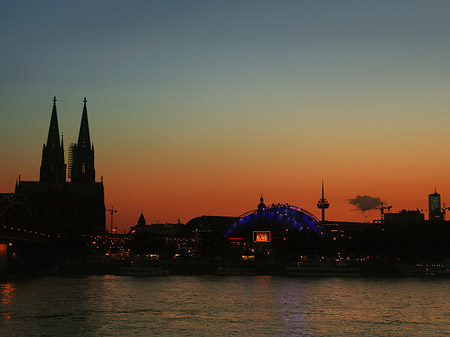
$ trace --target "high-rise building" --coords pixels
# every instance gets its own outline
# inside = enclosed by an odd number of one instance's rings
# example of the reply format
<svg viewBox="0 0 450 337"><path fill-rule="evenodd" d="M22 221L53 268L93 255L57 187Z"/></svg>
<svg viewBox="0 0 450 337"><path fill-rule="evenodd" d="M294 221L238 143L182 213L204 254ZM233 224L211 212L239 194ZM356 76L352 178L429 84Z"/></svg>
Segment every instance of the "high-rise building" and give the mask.
<svg viewBox="0 0 450 337"><path fill-rule="evenodd" d="M440 194L436 192L436 188L435 192L431 194L429 194L429 220L434 221L443 221L444 219L444 213L441 206L441 199Z"/></svg>

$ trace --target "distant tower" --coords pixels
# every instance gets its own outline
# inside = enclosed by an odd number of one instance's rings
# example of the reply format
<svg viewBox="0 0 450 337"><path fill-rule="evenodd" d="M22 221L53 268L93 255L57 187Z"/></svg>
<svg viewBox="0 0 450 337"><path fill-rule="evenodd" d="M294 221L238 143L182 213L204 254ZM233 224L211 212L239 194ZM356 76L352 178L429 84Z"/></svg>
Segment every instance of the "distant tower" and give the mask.
<svg viewBox="0 0 450 337"><path fill-rule="evenodd" d="M444 212L442 211L440 194L437 193L435 188L435 192L433 194L429 194L429 220L434 221L443 221L444 219Z"/></svg>
<svg viewBox="0 0 450 337"><path fill-rule="evenodd" d="M138 220L137 226L140 227L145 227L146 225L146 221L144 216L142 212L141 212L140 216Z"/></svg>
<svg viewBox="0 0 450 337"><path fill-rule="evenodd" d="M94 155L94 148L90 141L90 137L86 105L87 101L85 96L81 123L77 145L71 146L71 165L70 174L72 182L95 182Z"/></svg>
<svg viewBox="0 0 450 337"><path fill-rule="evenodd" d="M43 145L42 158L40 170L40 182L65 182L66 178L66 165L64 161L64 150L63 141L60 142L57 114L56 103L56 97L53 98L53 106L47 142L48 143Z"/></svg>
<svg viewBox="0 0 450 337"><path fill-rule="evenodd" d="M326 221L325 220L325 209L328 209L330 205L326 199L325 200L324 193L324 183L322 179L322 198L318 200L317 207L322 210L322 222Z"/></svg>
<svg viewBox="0 0 450 337"><path fill-rule="evenodd" d="M266 205L264 203L264 199L262 194L261 193L260 202L258 206L258 212L261 212L266 210Z"/></svg>

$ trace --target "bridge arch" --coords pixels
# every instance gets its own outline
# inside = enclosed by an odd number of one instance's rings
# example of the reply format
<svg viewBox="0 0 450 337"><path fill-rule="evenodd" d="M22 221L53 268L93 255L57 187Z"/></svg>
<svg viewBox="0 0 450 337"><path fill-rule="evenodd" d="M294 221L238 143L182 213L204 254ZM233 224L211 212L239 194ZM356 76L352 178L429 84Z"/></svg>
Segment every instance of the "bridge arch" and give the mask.
<svg viewBox="0 0 450 337"><path fill-rule="evenodd" d="M0 223L4 226L12 226L18 228L39 232L40 230L38 223L37 216L33 206L29 200L24 196L20 194L14 193L4 193L0 195Z"/></svg>

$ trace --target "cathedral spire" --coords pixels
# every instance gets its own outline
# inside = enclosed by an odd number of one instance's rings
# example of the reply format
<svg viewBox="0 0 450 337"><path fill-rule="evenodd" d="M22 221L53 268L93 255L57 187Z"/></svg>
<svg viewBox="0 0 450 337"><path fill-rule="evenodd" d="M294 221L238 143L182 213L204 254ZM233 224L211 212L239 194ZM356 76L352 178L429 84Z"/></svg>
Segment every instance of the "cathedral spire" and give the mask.
<svg viewBox="0 0 450 337"><path fill-rule="evenodd" d="M53 101L53 105L49 131L47 139L47 144L44 144L43 149L40 173L40 181L50 182L57 181L61 182L65 181L66 171L66 166L64 160L64 152L63 145L60 141L56 104L56 98L54 95Z"/></svg>
<svg viewBox="0 0 450 337"><path fill-rule="evenodd" d="M51 148L55 149L60 147L59 129L58 124L57 114L56 101L56 96L54 96L53 101L53 105L51 118L48 136L47 141L47 148Z"/></svg>
<svg viewBox="0 0 450 337"><path fill-rule="evenodd" d="M86 103L88 103L85 96L83 102L84 103L78 141L72 150L72 155L73 159L70 177L72 182L95 182L94 155L94 150L92 145L91 145L89 128Z"/></svg>
<svg viewBox="0 0 450 337"><path fill-rule="evenodd" d="M80 147L87 148L85 147L90 148L90 137L88 120L87 113L87 107L86 105L87 101L85 96L83 101L84 103L82 117L79 134L77 146Z"/></svg>

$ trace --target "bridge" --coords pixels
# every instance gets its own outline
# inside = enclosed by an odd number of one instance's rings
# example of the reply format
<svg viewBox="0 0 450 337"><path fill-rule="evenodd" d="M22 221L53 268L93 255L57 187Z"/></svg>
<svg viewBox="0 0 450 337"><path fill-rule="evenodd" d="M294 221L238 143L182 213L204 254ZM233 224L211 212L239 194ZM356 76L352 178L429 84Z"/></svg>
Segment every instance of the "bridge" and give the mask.
<svg viewBox="0 0 450 337"><path fill-rule="evenodd" d="M109 237L96 233L76 232L72 231L68 233L54 233L48 232L47 227L41 224L31 203L22 195L14 193L0 193L0 282L6 279L8 275L36 275L43 272L52 271L60 262L64 262L66 258L77 258L93 252L106 250L105 246L110 248L110 242L116 239L113 237Z"/></svg>
<svg viewBox="0 0 450 337"><path fill-rule="evenodd" d="M8 258L8 250L12 247L18 244L23 246L27 245L33 249L36 245L48 245L51 240L60 237L45 233L39 228L37 217L32 205L25 197L19 194L11 193L2 193L0 196L0 281L6 279Z"/></svg>

